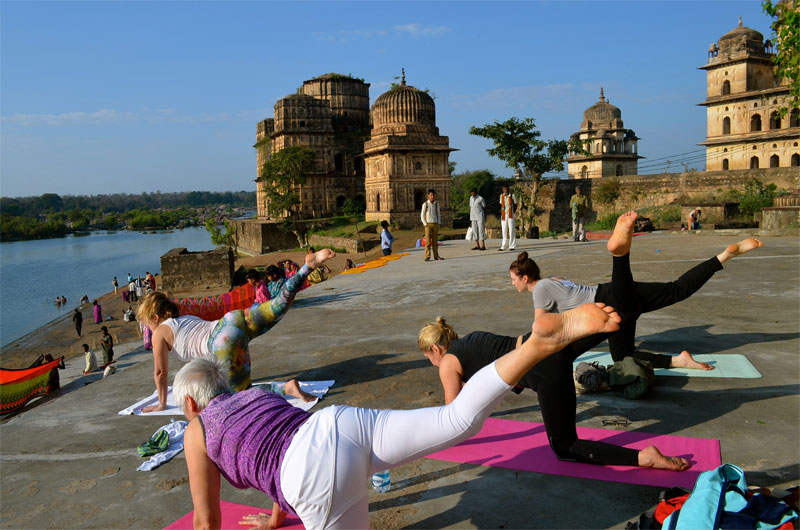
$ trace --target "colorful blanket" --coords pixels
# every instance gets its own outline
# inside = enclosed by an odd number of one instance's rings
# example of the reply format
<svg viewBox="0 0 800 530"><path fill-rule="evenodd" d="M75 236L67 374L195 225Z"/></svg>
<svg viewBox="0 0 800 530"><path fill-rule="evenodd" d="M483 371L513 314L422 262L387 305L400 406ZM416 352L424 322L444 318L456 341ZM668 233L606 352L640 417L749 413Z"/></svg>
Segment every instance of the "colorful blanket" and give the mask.
<svg viewBox="0 0 800 530"><path fill-rule="evenodd" d="M246 282L245 284L221 295L195 298L173 298L173 300L178 306L181 315L193 315L209 321L220 319L228 312L247 308L253 305L255 301L255 290L253 286Z"/></svg>
<svg viewBox="0 0 800 530"><path fill-rule="evenodd" d="M0 415L16 411L23 407L27 402L36 397L46 395L59 388L59 377L57 371L60 363L63 367L63 357L35 367L23 369L0 369Z"/></svg>
<svg viewBox="0 0 800 530"><path fill-rule="evenodd" d="M362 264L357 265L353 268L343 271L342 274L351 274L362 273L367 270L385 266L388 262L400 259L401 257L409 255L407 251L406 253L397 254L393 254L375 259Z"/></svg>

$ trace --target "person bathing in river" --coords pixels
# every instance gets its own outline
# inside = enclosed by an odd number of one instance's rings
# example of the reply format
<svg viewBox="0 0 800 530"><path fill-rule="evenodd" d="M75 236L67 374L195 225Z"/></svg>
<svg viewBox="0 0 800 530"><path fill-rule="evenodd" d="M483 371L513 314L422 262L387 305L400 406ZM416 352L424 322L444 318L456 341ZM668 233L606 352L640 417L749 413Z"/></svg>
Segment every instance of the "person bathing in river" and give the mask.
<svg viewBox="0 0 800 530"><path fill-rule="evenodd" d="M271 329L283 316L311 270L321 265L336 254L332 250L325 249L305 257L305 265L291 278L284 283L278 296L267 302L254 305L247 309L228 312L218 321L206 321L194 316L180 316L178 306L163 293L157 292L147 295L139 306L137 312L137 319L153 331L152 343L155 362L154 378L158 396L158 404L144 408L143 412L166 410L167 399L168 354L173 349L180 359L186 362L196 358L220 359L229 365L229 387L235 391L245 390L251 387L249 341Z"/></svg>

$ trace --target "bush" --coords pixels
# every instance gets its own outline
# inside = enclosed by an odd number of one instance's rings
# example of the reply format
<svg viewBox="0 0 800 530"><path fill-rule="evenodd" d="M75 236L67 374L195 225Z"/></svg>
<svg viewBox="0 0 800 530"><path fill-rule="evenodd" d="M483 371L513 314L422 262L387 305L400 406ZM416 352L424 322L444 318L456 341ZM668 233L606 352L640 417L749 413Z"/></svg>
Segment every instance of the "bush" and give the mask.
<svg viewBox="0 0 800 530"><path fill-rule="evenodd" d="M592 192L592 199L597 202L603 204L614 204L621 196L622 190L620 180L615 177L603 178L600 183L593 187Z"/></svg>
<svg viewBox="0 0 800 530"><path fill-rule="evenodd" d="M613 229L616 225L617 218L622 214L616 212L612 212L598 219L596 222L586 225L586 230L604 230Z"/></svg>
<svg viewBox="0 0 800 530"><path fill-rule="evenodd" d="M346 198L340 211L346 216L353 216L364 215L366 208L366 201L362 198L352 199L354 198Z"/></svg>

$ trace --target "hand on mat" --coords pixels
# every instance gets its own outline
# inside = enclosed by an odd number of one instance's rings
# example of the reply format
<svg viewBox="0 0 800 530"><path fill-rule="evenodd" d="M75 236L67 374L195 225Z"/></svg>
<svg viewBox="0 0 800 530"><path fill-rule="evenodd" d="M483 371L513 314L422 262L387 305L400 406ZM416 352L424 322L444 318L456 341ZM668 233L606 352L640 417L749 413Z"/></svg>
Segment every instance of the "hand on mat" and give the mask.
<svg viewBox="0 0 800 530"><path fill-rule="evenodd" d="M253 527L257 530L272 530L279 527L282 522L278 523L273 521L273 517L271 515L264 513L260 513L257 515L253 514L245 516L242 519L239 523L239 525Z"/></svg>
<svg viewBox="0 0 800 530"><path fill-rule="evenodd" d="M146 407L143 408L142 411L144 413L154 412L159 411L163 411L167 409L166 405L158 404L157 405L153 405Z"/></svg>

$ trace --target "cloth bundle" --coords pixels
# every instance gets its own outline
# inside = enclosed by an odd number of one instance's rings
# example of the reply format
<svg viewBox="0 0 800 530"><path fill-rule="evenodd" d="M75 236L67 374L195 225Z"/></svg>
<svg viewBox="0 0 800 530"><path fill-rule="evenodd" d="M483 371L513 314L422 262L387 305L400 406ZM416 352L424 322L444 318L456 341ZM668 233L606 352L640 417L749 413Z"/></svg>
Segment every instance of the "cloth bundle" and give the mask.
<svg viewBox="0 0 800 530"><path fill-rule="evenodd" d="M609 389L609 381L610 377L606 368L596 361L592 363L581 362L577 366L574 373L574 378L577 392L581 394L588 393L595 393Z"/></svg>
<svg viewBox="0 0 800 530"><path fill-rule="evenodd" d="M172 422L159 428L148 441L137 448L137 451L141 457L152 455L150 459L138 467L137 470L142 471L149 471L172 459L172 458L183 450L184 442L183 438L185 430L188 425L188 421L170 421Z"/></svg>

